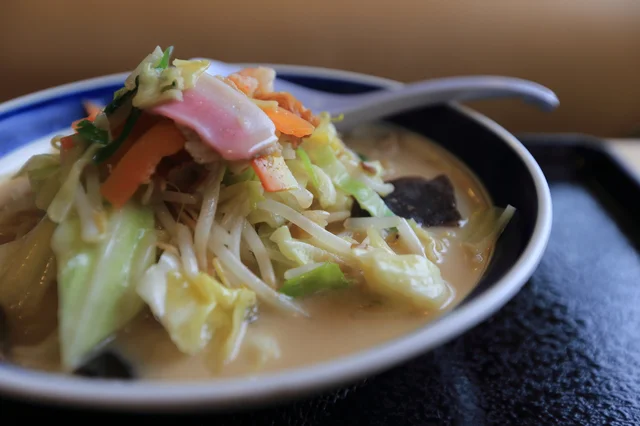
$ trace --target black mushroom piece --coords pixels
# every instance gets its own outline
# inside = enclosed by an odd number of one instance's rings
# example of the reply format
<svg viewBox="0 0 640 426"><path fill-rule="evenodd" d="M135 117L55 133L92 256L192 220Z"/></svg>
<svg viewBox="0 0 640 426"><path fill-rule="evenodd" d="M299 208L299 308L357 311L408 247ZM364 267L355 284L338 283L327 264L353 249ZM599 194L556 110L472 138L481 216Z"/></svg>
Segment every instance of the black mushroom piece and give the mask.
<svg viewBox="0 0 640 426"><path fill-rule="evenodd" d="M430 180L420 177L403 177L390 181L394 185L395 191L383 198L389 209L399 216L409 219L413 219L423 227L444 226L457 226L462 218L457 208L455 193L453 185L449 178L445 175L440 175ZM352 212L352 217L358 217L370 216L355 203Z"/></svg>
<svg viewBox="0 0 640 426"><path fill-rule="evenodd" d="M132 366L120 355L110 351L107 351L99 354L87 362L80 368L73 372L77 375L86 377L106 379L135 379L136 375Z"/></svg>

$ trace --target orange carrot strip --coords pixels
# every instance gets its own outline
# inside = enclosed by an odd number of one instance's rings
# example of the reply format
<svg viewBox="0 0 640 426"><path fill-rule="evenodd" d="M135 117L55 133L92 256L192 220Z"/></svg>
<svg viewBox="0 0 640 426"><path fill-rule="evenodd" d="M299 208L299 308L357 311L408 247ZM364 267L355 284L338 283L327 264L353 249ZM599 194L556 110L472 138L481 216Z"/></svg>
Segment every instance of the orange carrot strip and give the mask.
<svg viewBox="0 0 640 426"><path fill-rule="evenodd" d="M114 207L120 208L132 197L140 185L150 177L163 157L175 154L184 147L185 139L183 135L171 121L162 121L153 126L140 137L123 156L121 160L114 167L112 172L101 187L101 193Z"/></svg>
<svg viewBox="0 0 640 426"><path fill-rule="evenodd" d="M72 127L76 130L77 126L81 121L86 120L93 122L99 113L102 112L103 107L93 102L89 101L84 101L83 105L88 115L84 119L77 120L72 123Z"/></svg>
<svg viewBox="0 0 640 426"><path fill-rule="evenodd" d="M88 115L88 119L92 121L93 121L98 114L102 111L104 107L100 105L90 101L84 101L83 105Z"/></svg>
<svg viewBox="0 0 640 426"><path fill-rule="evenodd" d="M74 144L73 137L75 135L70 135L60 139L60 145L62 150L67 150L73 148Z"/></svg>
<svg viewBox="0 0 640 426"><path fill-rule="evenodd" d="M134 127L123 143L114 154L103 163L103 166L107 167L114 167L124 155L141 136L162 119L158 116L143 113L137 121ZM114 138L118 138L122 131L124 126L122 125L111 129Z"/></svg>
<svg viewBox="0 0 640 426"><path fill-rule="evenodd" d="M277 192L292 189L297 187L297 181L289 169L282 156L274 156L270 155L253 159L251 163L252 167L260 180L266 192Z"/></svg>
<svg viewBox="0 0 640 426"><path fill-rule="evenodd" d="M278 130L282 133L299 137L304 137L310 135L315 129L313 125L307 121L281 107L263 108L263 110L273 122Z"/></svg>
<svg viewBox="0 0 640 426"><path fill-rule="evenodd" d="M300 117L315 126L319 125L320 120L296 98L290 92L268 92L266 93L257 93L253 96L257 99L267 101L276 101L280 107Z"/></svg>

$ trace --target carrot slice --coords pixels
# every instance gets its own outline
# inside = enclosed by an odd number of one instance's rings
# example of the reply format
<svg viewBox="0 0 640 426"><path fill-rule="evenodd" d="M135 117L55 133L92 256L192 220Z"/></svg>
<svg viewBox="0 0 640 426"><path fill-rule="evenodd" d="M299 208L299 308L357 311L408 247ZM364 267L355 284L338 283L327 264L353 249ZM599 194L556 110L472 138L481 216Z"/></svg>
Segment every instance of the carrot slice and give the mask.
<svg viewBox="0 0 640 426"><path fill-rule="evenodd" d="M275 124L277 130L284 134L291 135L298 137L302 137L309 136L315 129L311 123L281 107L265 107L263 110Z"/></svg>
<svg viewBox="0 0 640 426"><path fill-rule="evenodd" d="M267 101L276 101L280 107L300 117L315 126L319 125L319 119L296 98L290 92L269 92L267 93L257 93L253 96L257 99Z"/></svg>
<svg viewBox="0 0 640 426"><path fill-rule="evenodd" d="M143 113L136 122L134 127L128 136L115 153L104 162L102 166L109 167L114 167L124 155L141 136L157 123L162 120L162 118L154 115ZM112 133L114 138L118 138L122 131L124 126L121 125L116 128L112 128Z"/></svg>
<svg viewBox="0 0 640 426"><path fill-rule="evenodd" d="M131 147L114 167L112 172L101 187L101 194L115 207L120 209L134 194L140 185L150 177L163 157L172 155L184 148L185 140L183 135L171 121L163 121L156 124L143 134Z"/></svg>
<svg viewBox="0 0 640 426"><path fill-rule="evenodd" d="M298 186L297 182L287 165L283 157L270 155L253 159L251 163L252 167L260 180L266 192L277 192L292 189Z"/></svg>
<svg viewBox="0 0 640 426"><path fill-rule="evenodd" d="M70 135L62 138L60 140L61 150L66 150L70 149L74 147L74 143L73 136L75 135Z"/></svg>
<svg viewBox="0 0 640 426"><path fill-rule="evenodd" d="M72 123L72 127L76 130L77 126L81 121L86 120L93 122L99 113L102 112L103 107L93 102L89 101L84 101L83 105L88 115L84 119L77 120Z"/></svg>

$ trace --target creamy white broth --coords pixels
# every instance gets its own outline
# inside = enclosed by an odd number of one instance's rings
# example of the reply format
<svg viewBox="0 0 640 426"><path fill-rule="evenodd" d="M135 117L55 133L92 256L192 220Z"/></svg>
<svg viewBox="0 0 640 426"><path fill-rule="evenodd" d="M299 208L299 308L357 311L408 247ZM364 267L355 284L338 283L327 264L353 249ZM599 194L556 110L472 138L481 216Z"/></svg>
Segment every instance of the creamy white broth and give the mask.
<svg viewBox="0 0 640 426"><path fill-rule="evenodd" d="M458 304L476 285L485 269L490 256L475 257L462 247L457 228L431 228L447 247L439 266L442 274L453 290L451 301L441 310L417 313L394 308L357 289L350 289L321 294L306 299L302 302L311 315L310 318L293 317L261 305L258 319L247 326L246 336L235 360L221 369L215 366L206 350L197 356L182 355L162 327L147 310L125 327L109 345L124 355L133 364L140 378L170 380L203 380L218 377L238 376L298 367L328 360L366 349L415 330ZM419 135L397 128L371 127L357 132L344 140L355 150L373 160L380 160L388 170L386 180L404 176L418 176L432 178L440 174L446 174L454 185L458 208L463 218L461 225L472 213L491 207L491 202L486 192L474 175L459 161L442 148ZM58 370L58 358L55 336L48 343L35 348L18 348L13 354L14 362L31 368ZM46 137L0 160L0 175L10 176L33 154L50 150L50 137ZM258 343L268 341L277 342L277 350L269 354L259 350Z"/></svg>

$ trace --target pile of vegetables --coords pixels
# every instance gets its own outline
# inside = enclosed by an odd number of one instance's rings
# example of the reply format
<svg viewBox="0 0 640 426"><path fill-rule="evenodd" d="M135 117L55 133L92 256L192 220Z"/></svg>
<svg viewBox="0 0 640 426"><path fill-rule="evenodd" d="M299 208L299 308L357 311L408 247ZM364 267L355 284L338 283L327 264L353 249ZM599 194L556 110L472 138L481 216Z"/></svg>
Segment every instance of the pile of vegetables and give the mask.
<svg viewBox="0 0 640 426"><path fill-rule="evenodd" d="M266 68L250 68L229 76L207 75L208 61L171 60L172 49L157 48L138 65L108 105L86 104L87 117L73 124L73 134L54 139L58 152L33 156L15 177L29 180L28 207L41 213L31 230L0 246L0 300L14 328L27 325L47 293L57 288L57 323L62 367L69 372L78 368L102 345L143 310L149 309L181 352L192 355L213 344L221 364L233 361L241 347L246 328L265 305L298 318L307 316L305 299L354 287L408 309L438 310L450 299L450 290L440 274L431 234L411 220L396 216L381 198L393 191L393 185L384 182L384 169L379 162L366 162L343 144L328 114L314 115L289 94L273 91L274 71ZM350 217L354 202L371 217Z"/></svg>

